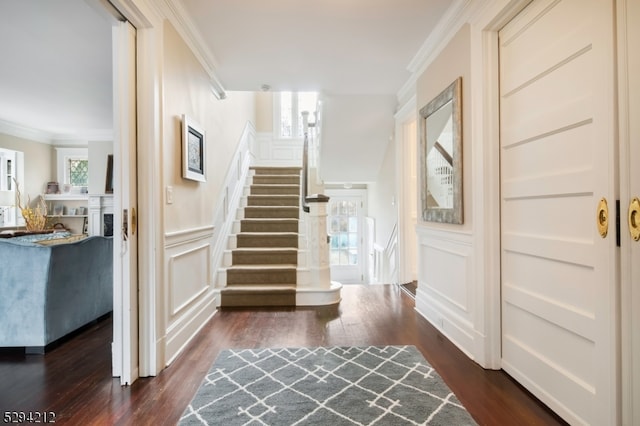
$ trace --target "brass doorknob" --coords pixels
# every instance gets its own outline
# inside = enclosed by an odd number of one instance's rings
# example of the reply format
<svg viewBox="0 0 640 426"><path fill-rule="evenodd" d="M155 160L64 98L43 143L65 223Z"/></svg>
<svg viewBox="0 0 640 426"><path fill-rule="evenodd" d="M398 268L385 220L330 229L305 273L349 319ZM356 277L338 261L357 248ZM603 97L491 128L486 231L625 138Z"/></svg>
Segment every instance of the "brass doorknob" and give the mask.
<svg viewBox="0 0 640 426"><path fill-rule="evenodd" d="M636 196L631 202L629 206L628 215L628 220L629 230L632 237L635 241L640 241L640 199Z"/></svg>
<svg viewBox="0 0 640 426"><path fill-rule="evenodd" d="M597 224L598 230L602 238L604 238L608 235L609 215L608 205L605 198L602 198L598 204L597 215Z"/></svg>

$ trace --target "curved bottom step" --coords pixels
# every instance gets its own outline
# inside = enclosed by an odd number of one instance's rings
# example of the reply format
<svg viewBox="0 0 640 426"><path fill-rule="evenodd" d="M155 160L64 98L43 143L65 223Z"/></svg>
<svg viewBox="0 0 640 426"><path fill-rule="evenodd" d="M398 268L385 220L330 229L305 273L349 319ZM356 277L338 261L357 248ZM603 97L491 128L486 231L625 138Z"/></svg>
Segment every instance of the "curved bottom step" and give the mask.
<svg viewBox="0 0 640 426"><path fill-rule="evenodd" d="M218 290L219 296L216 298L218 306L222 308L229 307L265 307L324 306L338 304L341 300L341 294L342 284L332 280L329 288L298 287L286 286L288 285L268 287L243 285L231 286Z"/></svg>

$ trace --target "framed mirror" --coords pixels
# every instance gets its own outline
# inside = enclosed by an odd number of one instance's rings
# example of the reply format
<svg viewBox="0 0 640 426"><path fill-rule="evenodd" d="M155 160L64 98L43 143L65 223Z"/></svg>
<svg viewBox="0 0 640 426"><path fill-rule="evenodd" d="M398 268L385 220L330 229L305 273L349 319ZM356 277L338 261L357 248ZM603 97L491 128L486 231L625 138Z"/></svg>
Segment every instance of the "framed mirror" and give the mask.
<svg viewBox="0 0 640 426"><path fill-rule="evenodd" d="M459 224L463 224L462 173L462 139L461 94L462 78L460 77L420 110L420 155L422 219L428 221Z"/></svg>

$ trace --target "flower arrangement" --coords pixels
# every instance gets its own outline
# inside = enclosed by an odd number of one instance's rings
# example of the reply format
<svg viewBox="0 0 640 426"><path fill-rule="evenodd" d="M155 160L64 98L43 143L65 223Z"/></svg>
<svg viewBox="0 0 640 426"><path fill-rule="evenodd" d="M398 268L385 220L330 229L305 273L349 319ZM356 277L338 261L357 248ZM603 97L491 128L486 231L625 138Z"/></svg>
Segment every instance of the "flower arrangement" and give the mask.
<svg viewBox="0 0 640 426"><path fill-rule="evenodd" d="M21 200L22 199L18 182L13 178L16 186L17 202L17 206L20 210L23 217L28 231L42 231L47 228L48 220L47 212L48 212L44 197L40 197L38 202L35 207L28 207L32 203L30 198L28 196L27 205L23 207Z"/></svg>

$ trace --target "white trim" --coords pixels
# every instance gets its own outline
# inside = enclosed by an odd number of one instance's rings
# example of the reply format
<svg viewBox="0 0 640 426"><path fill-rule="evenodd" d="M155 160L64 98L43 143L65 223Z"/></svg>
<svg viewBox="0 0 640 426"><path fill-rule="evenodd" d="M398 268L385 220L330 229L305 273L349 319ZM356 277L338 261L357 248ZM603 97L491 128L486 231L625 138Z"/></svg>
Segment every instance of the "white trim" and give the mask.
<svg viewBox="0 0 640 426"><path fill-rule="evenodd" d="M68 160L73 159L88 160L88 148L86 147L71 148L65 147L56 147L57 181L59 185L70 184L67 180L68 172Z"/></svg>
<svg viewBox="0 0 640 426"><path fill-rule="evenodd" d="M411 72L411 76L399 90L397 96L401 104L405 103L415 92L417 79L424 71L438 56L452 38L462 26L467 22L470 15L470 6L479 2L471 0L454 0L443 16L438 22L433 30L407 66L407 70Z"/></svg>
<svg viewBox="0 0 640 426"><path fill-rule="evenodd" d="M622 425L640 424L640 383L638 379L640 372L640 363L638 359L638 340L637 321L640 316L638 303L640 290L634 286L634 268L634 252L638 252L638 242L633 241L629 233L627 224L628 204L632 198L640 194L634 193L632 157L632 139L634 135L630 115L630 99L637 94L637 82L634 90L631 84L639 78L630 75L630 51L635 47L629 33L633 24L638 25L633 20L638 18L639 10L634 1L626 0L616 0L617 20L618 93L619 160L621 223L621 247L620 251L621 271L621 307L621 387L620 398Z"/></svg>
<svg viewBox="0 0 640 426"><path fill-rule="evenodd" d="M162 195L163 181L161 172L161 164L162 147L156 142L162 140L162 116L161 112L162 82L163 16L156 3L148 0L111 0L112 4L137 28L137 83L138 145L139 157L148 159L138 163L138 195L139 217L145 218L139 222L139 266L139 373L141 377L157 375L165 366L165 345L166 335L157 331L166 329L163 307L163 288L155 284L164 280L163 259L163 251L158 248L163 240L163 231L162 226L164 213Z"/></svg>
<svg viewBox="0 0 640 426"><path fill-rule="evenodd" d="M113 139L113 129L74 130L68 133L51 132L44 130L38 129L1 119L0 120L0 132L9 135L41 143L53 145L59 144L72 145L86 145L88 141L109 141Z"/></svg>
<svg viewBox="0 0 640 426"><path fill-rule="evenodd" d="M180 1L176 0L165 0L160 4L167 18L178 32L201 64L210 78L211 90L218 99L222 99L226 98L225 90L217 75L215 70L218 62L212 52L207 48L207 44L202 37Z"/></svg>
<svg viewBox="0 0 640 426"><path fill-rule="evenodd" d="M415 93L394 115L395 125L396 185L395 191L398 200L397 205L397 226L398 234L397 248L398 252L397 256L398 260L397 281L401 283L407 283L416 279L415 262L411 262L410 252L417 252L417 243L413 248L409 242L416 240L415 229L410 229L406 222L410 221L410 216L415 215L417 221L417 212L412 212L410 208L412 204L412 198L417 201L417 193L410 192L407 183L407 174L411 168L410 162L417 162L417 153L408 151L406 144L410 137L414 138L415 147L417 148L418 137L417 130L417 97ZM414 135L407 135L406 128L407 124L414 121L416 131ZM417 173L417 164L413 165ZM417 190L417 181L414 184ZM409 237L409 233L414 234Z"/></svg>

